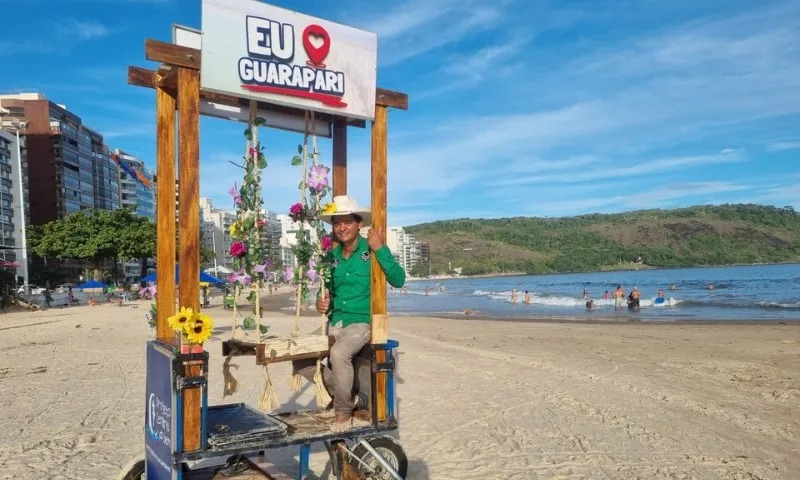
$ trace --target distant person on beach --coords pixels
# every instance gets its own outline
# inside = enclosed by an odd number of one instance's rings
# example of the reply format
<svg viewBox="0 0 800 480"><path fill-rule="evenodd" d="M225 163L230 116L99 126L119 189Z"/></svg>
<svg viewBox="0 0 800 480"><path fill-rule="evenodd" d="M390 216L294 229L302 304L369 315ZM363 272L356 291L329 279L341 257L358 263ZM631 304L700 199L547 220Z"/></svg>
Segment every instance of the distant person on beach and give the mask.
<svg viewBox="0 0 800 480"><path fill-rule="evenodd" d="M526 289L524 297L524 301L526 305L530 305L531 301L531 296L530 294Z"/></svg>
<svg viewBox="0 0 800 480"><path fill-rule="evenodd" d="M440 293L444 293L445 291L446 290L444 285L440 286L440 290L439 288Z"/></svg>
<svg viewBox="0 0 800 480"><path fill-rule="evenodd" d="M709 282L707 288L709 290L715 290L715 287L713 283L711 282Z"/></svg>
<svg viewBox="0 0 800 480"><path fill-rule="evenodd" d="M606 290L603 297L604 300L608 300L610 297L609 291L607 290Z"/></svg>
<svg viewBox="0 0 800 480"><path fill-rule="evenodd" d="M588 300L589 298L589 294L587 289L585 287L583 291L583 296L584 300Z"/></svg>
<svg viewBox="0 0 800 480"><path fill-rule="evenodd" d="M591 299L590 299L586 301L586 310L589 311L594 310L595 308L594 301Z"/></svg>
<svg viewBox="0 0 800 480"><path fill-rule="evenodd" d="M665 302L664 292L662 288L658 290L658 295L654 303L654 304L658 305L666 303Z"/></svg>
<svg viewBox="0 0 800 480"><path fill-rule="evenodd" d="M335 338L329 357L328 366L323 368L324 385L332 395L335 420L331 428L334 433L346 432L352 425L352 417L354 409L366 407L360 395L354 396L354 372L353 359L370 340L371 330L371 297L370 284L372 259L376 260L390 285L399 288L405 284L406 272L397 262L383 240L385 234L376 228L371 228L366 239L358 233L370 219L370 208L362 208L350 196L334 196L334 213L321 215L322 222L332 223L333 234L339 243L330 253L334 263L329 288L321 289L316 300L316 311L329 317L327 334ZM317 359L293 360L293 369L312 383L317 369Z"/></svg>
<svg viewBox="0 0 800 480"><path fill-rule="evenodd" d="M676 284L672 283L669 287L670 291L676 291L677 289L677 288Z"/></svg>
<svg viewBox="0 0 800 480"><path fill-rule="evenodd" d="M516 304L518 300L518 296L517 291L516 289L512 289L511 296L511 301Z"/></svg>
<svg viewBox="0 0 800 480"><path fill-rule="evenodd" d="M640 309L640 293L637 287L635 285L631 293L631 299L630 308L635 311L639 311Z"/></svg>
<svg viewBox="0 0 800 480"><path fill-rule="evenodd" d="M427 296L429 295L430 287L428 286L426 286L424 292L426 297Z"/></svg>
<svg viewBox="0 0 800 480"><path fill-rule="evenodd" d="M623 308L623 304L625 295L625 291L622 289L621 285L618 285L618 286L614 293L615 306L615 310L618 310Z"/></svg>
<svg viewBox="0 0 800 480"><path fill-rule="evenodd" d="M408 288L407 286L403 286L402 291L403 294L408 294Z"/></svg>

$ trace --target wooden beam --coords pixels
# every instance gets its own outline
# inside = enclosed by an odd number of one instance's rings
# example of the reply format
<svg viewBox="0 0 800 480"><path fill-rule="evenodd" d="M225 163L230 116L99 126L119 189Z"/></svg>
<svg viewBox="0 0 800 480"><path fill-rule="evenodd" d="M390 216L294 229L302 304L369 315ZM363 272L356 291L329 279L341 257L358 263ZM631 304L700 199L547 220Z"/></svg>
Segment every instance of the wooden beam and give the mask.
<svg viewBox="0 0 800 480"><path fill-rule="evenodd" d="M157 289L156 304L157 340L175 345L176 337L175 331L168 326L167 319L175 313L175 285L174 278L176 245L175 241L176 225L174 188L176 171L175 160L175 116L176 100L171 94L159 88L156 93L157 139L157 172L158 176L157 189L157 270L158 274L156 279Z"/></svg>
<svg viewBox="0 0 800 480"><path fill-rule="evenodd" d="M334 123L333 130L333 154L332 158L333 180L333 196L347 195L347 125L343 120L339 120Z"/></svg>
<svg viewBox="0 0 800 480"><path fill-rule="evenodd" d="M158 85L158 79L153 77L157 72L149 69L132 66L128 66L128 84L138 86L149 88L156 88ZM223 94L201 90L200 95L201 99L221 104L233 106L237 106L249 108L249 99ZM269 112L284 113L304 117L304 110L272 104L266 102L258 102L258 108ZM353 119L347 119L347 125L359 128L365 128L367 123L363 120ZM317 118L326 121L335 121L335 116L322 113L316 113ZM170 90L166 84L165 89Z"/></svg>
<svg viewBox="0 0 800 480"><path fill-rule="evenodd" d="M150 39L145 39L145 55L148 60L155 61L196 70L200 70L201 66L201 55L200 50L166 42Z"/></svg>
<svg viewBox="0 0 800 480"><path fill-rule="evenodd" d="M408 110L408 95L404 93L378 88L376 90L376 105L385 107L389 107L404 110Z"/></svg>
<svg viewBox="0 0 800 480"><path fill-rule="evenodd" d="M384 242L386 238L387 210L387 135L388 111L386 106L376 105L375 112L375 118L372 125L371 160L371 209L372 217L371 228L382 233ZM388 339L388 318L386 314L386 282L385 275L380 266L375 255L371 257L371 343L376 344L386 343ZM386 421L386 372L380 372L376 374L377 389L377 412L372 412L373 416L377 415L378 421ZM379 351L376 355L376 360L381 363L386 361L386 351Z"/></svg>
<svg viewBox="0 0 800 480"><path fill-rule="evenodd" d="M178 67L178 99L179 151L178 179L179 183L179 231L180 255L179 293L181 306L199 310L200 241L199 206L199 118L200 84L199 71L186 68ZM201 446L201 389L197 387L183 389L183 443L182 448L184 452L198 450ZM186 365L184 369L184 376L201 376L201 365ZM173 272L160 272L161 276L167 275L171 276Z"/></svg>
<svg viewBox="0 0 800 480"><path fill-rule="evenodd" d="M176 91L177 87L177 68L171 68L164 66L160 66L154 77L156 80L157 88L162 88L171 91Z"/></svg>

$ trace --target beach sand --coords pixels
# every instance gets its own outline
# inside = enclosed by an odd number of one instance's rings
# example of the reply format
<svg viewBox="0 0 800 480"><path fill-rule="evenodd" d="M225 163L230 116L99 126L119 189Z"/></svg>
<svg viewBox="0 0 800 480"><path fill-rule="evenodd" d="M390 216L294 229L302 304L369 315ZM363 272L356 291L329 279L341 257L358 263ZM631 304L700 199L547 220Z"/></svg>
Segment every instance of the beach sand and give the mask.
<svg viewBox="0 0 800 480"><path fill-rule="evenodd" d="M400 341L398 382L399 436L410 459L410 479L737 479L800 479L800 327L793 325L695 325L534 323L485 320L391 317L390 337ZM137 308L107 306L6 313L0 316L0 475L0 479L112 479L129 459L143 452L145 348L149 330L144 315L150 304L142 301ZM247 358L236 359L234 374L243 383L238 394L222 399L220 340L207 342L211 356L209 401L213 404L243 402L256 405L263 372ZM313 389L306 385L298 396L289 390L290 365L277 365L271 372L284 410L313 405ZM278 309L290 302L278 295L266 298L271 310L266 319L276 333L290 332L294 317ZM207 312L216 319L216 339L229 337L231 313L214 304ZM328 478L327 458L321 445L315 445L312 459L313 478ZM297 448L268 452L276 463L290 466L296 462ZM311 313L302 319L304 332L319 326L319 317Z"/></svg>

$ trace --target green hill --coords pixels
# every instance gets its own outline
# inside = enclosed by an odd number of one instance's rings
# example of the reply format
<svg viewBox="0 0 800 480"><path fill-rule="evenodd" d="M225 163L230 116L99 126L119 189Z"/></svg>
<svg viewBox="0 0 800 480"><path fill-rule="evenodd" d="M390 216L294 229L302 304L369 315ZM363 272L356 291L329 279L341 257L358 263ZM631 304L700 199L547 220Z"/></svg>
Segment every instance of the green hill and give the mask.
<svg viewBox="0 0 800 480"><path fill-rule="evenodd" d="M438 221L406 227L406 231L415 235L419 241L430 242L433 273L446 273L449 265L463 268L464 275L516 271L534 273L591 271L620 267L638 261L653 267L679 267L800 261L800 214L791 207L782 208L749 204L734 204L717 206L699 206L670 210L645 210L616 214L594 214L563 218L520 217L493 219L459 219Z"/></svg>

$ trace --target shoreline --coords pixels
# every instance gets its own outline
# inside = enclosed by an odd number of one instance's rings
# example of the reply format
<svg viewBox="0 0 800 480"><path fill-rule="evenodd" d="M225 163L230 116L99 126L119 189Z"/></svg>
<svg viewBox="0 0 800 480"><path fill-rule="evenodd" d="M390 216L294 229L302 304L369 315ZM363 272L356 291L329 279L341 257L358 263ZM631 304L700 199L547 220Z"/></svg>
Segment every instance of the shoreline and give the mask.
<svg viewBox="0 0 800 480"><path fill-rule="evenodd" d="M572 315L533 315L521 317L512 317L462 313L406 312L399 313L389 311L390 316L398 318L409 317L419 317L438 318L452 320L469 320L522 323L582 324L647 325L694 325L701 326L705 325L728 326L789 326L800 325L800 320L774 319L750 320L726 319L712 319L704 320L699 318L687 319L665 319L657 317L627 317L605 315L601 316L583 317Z"/></svg>
<svg viewBox="0 0 800 480"><path fill-rule="evenodd" d="M530 276L535 277L553 275L563 275L622 272L647 271L656 271L667 270L725 268L769 266L792 265L800 265L800 260L793 261L764 263L738 264L710 265L684 266L657 266L643 265L640 269L625 268L602 270L592 270L569 272L525 273L525 272L494 273L488 274L466 275L436 275L429 277L408 277L407 281L441 280L458 279L487 278L497 278L517 276Z"/></svg>

